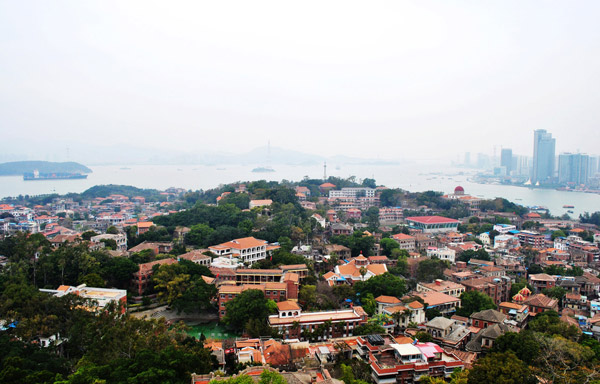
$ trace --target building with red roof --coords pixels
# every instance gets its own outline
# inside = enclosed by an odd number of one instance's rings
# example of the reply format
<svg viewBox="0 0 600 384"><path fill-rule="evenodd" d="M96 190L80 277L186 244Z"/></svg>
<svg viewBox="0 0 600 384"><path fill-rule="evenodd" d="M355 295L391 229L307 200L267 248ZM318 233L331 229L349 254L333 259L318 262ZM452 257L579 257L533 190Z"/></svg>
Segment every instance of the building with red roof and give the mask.
<svg viewBox="0 0 600 384"><path fill-rule="evenodd" d="M413 217L407 217L405 220L412 228L417 229L425 233L435 233L456 232L458 229L458 224L461 223L457 220L440 216L415 216Z"/></svg>

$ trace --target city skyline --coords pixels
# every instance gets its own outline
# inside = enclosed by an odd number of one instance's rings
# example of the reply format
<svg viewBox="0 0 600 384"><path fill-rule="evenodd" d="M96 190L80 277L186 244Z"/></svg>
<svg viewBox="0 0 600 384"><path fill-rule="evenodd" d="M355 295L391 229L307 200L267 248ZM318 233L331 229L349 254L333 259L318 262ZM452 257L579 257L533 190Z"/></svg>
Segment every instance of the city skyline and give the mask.
<svg viewBox="0 0 600 384"><path fill-rule="evenodd" d="M313 3L321 11L313 13L308 3L302 7L273 3L262 5L185 4L165 5L130 2L62 3L32 7L19 1L0 4L0 22L4 38L0 44L0 66L3 82L0 111L3 141L11 143L8 154L42 158L69 148L71 159L82 161L92 152L100 152L104 158L117 158L125 152L123 148L138 147L143 151L238 152L261 146L270 140L273 146L315 154L362 155L371 150L383 159L410 159L451 158L466 151L492 153L494 146L512 148L514 154L530 154L533 129L547 129L557 140L556 152L593 152L597 146L594 132L599 119L596 69L600 60L596 46L600 33L593 17L600 8L594 1L571 4L548 2L542 8L533 3L521 4L517 13L510 4L476 4L464 2L459 7L439 2L382 3L367 8L353 2Z"/></svg>

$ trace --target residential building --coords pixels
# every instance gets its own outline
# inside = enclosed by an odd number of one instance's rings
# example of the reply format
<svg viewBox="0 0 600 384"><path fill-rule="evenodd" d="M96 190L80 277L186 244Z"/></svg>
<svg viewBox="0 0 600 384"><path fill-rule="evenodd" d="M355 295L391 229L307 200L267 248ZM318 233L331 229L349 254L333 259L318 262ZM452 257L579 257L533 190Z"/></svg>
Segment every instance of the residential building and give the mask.
<svg viewBox="0 0 600 384"><path fill-rule="evenodd" d="M448 315L452 315L460 305L460 299L440 292L435 292L421 292L416 294L416 296L420 297L427 305L426 309L436 309L440 311L444 316Z"/></svg>
<svg viewBox="0 0 600 384"><path fill-rule="evenodd" d="M467 292L475 290L485 294L492 298L494 303L498 304L504 301L509 301L510 299L511 279L505 276L501 277L488 276L490 277L475 278L461 281L461 284L465 286Z"/></svg>
<svg viewBox="0 0 600 384"><path fill-rule="evenodd" d="M209 267L212 261L211 257L203 254L209 250L203 249L198 250L193 250L184 254L178 256L178 261L182 259L190 261L200 265L203 265Z"/></svg>
<svg viewBox="0 0 600 384"><path fill-rule="evenodd" d="M522 246L525 247L530 247L534 248L541 249L545 248L545 239L544 235L535 232L529 231L520 231L517 235Z"/></svg>
<svg viewBox="0 0 600 384"><path fill-rule="evenodd" d="M544 273L539 274L533 274L528 276L528 282L532 287L534 292L538 293L545 289L553 288L556 284L556 280L554 277Z"/></svg>
<svg viewBox="0 0 600 384"><path fill-rule="evenodd" d="M91 237L90 240L93 243L99 243L103 240L114 240L117 246L116 251L127 251L127 238L124 234L120 233L118 234L103 234Z"/></svg>
<svg viewBox="0 0 600 384"><path fill-rule="evenodd" d="M493 309L489 309L473 313L470 317L470 322L473 326L484 329L492 325L497 324L503 324L507 320L507 316L501 312Z"/></svg>
<svg viewBox="0 0 600 384"><path fill-rule="evenodd" d="M419 282L416 288L418 292L440 292L454 297L459 298L462 293L465 292L466 288L464 285L450 281L446 281L437 279L432 283L427 283Z"/></svg>
<svg viewBox="0 0 600 384"><path fill-rule="evenodd" d="M551 310L558 311L558 300L548 297L540 293L531 296L524 300L524 304L528 306L529 312L532 317L540 313Z"/></svg>
<svg viewBox="0 0 600 384"><path fill-rule="evenodd" d="M156 265L168 265L173 264L178 262L174 259L170 258L164 258L166 259L157 260L152 262L140 264L138 271L134 272L133 275L132 284L136 293L140 296L142 296L147 288L153 273L153 267Z"/></svg>
<svg viewBox="0 0 600 384"><path fill-rule="evenodd" d="M249 205L249 209L252 209L258 207L267 207L269 206L274 202L270 199L265 199L261 200L250 200Z"/></svg>
<svg viewBox="0 0 600 384"><path fill-rule="evenodd" d="M388 271L386 264L371 264L362 254L357 257L341 265L334 266L334 273L342 277L351 283L358 281L365 281L374 276L380 275Z"/></svg>
<svg viewBox="0 0 600 384"><path fill-rule="evenodd" d="M399 234L392 235L391 238L397 242L398 242L399 246L399 248L405 250L409 252L412 252L416 250L416 238L412 236L402 233L397 233Z"/></svg>
<svg viewBox="0 0 600 384"><path fill-rule="evenodd" d="M435 257L442 260L446 260L450 262L452 264L454 264L455 260L456 252L455 250L447 247L441 248L433 247L431 247L427 249L427 256L430 257Z"/></svg>
<svg viewBox="0 0 600 384"><path fill-rule="evenodd" d="M399 343L389 336L369 335L358 337L357 342L357 352L371 366L371 379L378 384L388 383L409 384L416 383L424 375L436 378L449 378L455 368L464 369L464 363L454 355L446 352L435 343Z"/></svg>
<svg viewBox="0 0 600 384"><path fill-rule="evenodd" d="M254 238L255 237L247 237L233 240L218 245L210 246L209 250L217 256L225 256L238 258L244 262L251 264L257 261L266 259L269 250L279 248L279 246L275 246L269 245L267 241Z"/></svg>

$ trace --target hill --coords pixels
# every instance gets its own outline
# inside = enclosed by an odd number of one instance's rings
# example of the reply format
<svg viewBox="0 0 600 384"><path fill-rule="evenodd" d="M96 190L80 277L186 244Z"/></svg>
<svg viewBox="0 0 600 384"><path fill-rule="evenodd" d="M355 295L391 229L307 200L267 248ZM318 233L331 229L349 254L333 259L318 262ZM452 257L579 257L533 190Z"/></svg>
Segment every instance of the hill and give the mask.
<svg viewBox="0 0 600 384"><path fill-rule="evenodd" d="M30 173L37 169L41 173L92 173L91 169L77 162L59 162L37 161L19 161L15 162L0 163L0 176L12 176L17 175L21 176L25 173Z"/></svg>

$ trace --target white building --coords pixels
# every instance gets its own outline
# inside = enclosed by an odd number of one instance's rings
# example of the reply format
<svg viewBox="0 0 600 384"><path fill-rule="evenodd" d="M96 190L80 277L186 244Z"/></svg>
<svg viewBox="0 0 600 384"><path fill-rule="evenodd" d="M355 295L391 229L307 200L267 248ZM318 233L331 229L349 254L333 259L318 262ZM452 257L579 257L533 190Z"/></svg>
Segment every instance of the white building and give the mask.
<svg viewBox="0 0 600 384"><path fill-rule="evenodd" d="M446 247L442 248L430 247L427 250L427 256L430 257L436 257L442 260L447 260L452 263L456 263L455 262L456 251L452 249Z"/></svg>
<svg viewBox="0 0 600 384"><path fill-rule="evenodd" d="M363 196L370 198L375 197L376 190L372 188L368 188L362 187L355 188L347 187L340 190L330 190L329 195L330 198L354 198Z"/></svg>
<svg viewBox="0 0 600 384"><path fill-rule="evenodd" d="M269 245L267 241L254 238L254 237L243 238L237 239L224 243L218 245L210 246L209 250L217 256L234 257L251 264L260 260L266 259L268 250L273 250L280 247L277 245Z"/></svg>
<svg viewBox="0 0 600 384"><path fill-rule="evenodd" d="M517 229L515 225L501 224L497 224L493 226L493 229L501 234L505 234L509 232L510 231L516 231Z"/></svg>
<svg viewBox="0 0 600 384"><path fill-rule="evenodd" d="M117 251L127 251L128 247L127 246L127 238L124 234L120 233L118 234L103 234L91 237L90 241L93 243L99 243L103 240L114 240L117 245Z"/></svg>

